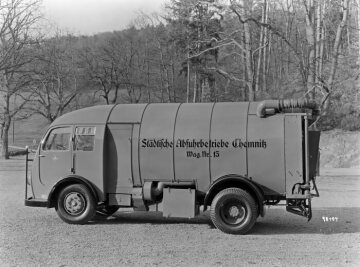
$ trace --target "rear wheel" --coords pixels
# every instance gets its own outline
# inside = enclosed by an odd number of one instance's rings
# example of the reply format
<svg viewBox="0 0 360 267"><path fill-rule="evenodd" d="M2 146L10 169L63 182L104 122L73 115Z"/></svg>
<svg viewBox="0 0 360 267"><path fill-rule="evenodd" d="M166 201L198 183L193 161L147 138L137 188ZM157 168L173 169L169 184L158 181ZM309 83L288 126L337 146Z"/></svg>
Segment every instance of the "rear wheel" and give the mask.
<svg viewBox="0 0 360 267"><path fill-rule="evenodd" d="M96 203L94 197L87 187L81 184L74 184L66 187L62 190L58 196L56 210L60 218L64 221L71 224L83 224L89 221L94 217L96 210L95 211Z"/></svg>
<svg viewBox="0 0 360 267"><path fill-rule="evenodd" d="M212 221L217 228L222 231L226 233L233 234L245 234L252 228L255 223L258 213L258 208L256 203L253 197L247 192L241 189L237 188L228 188L219 192L215 197L212 202L210 213Z"/></svg>

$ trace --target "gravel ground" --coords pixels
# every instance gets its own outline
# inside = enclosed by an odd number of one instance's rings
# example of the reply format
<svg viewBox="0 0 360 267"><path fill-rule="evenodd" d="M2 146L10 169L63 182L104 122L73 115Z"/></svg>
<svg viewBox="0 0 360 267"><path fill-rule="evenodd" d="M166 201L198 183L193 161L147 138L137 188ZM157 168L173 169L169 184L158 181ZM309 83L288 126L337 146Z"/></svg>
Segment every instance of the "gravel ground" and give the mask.
<svg viewBox="0 0 360 267"><path fill-rule="evenodd" d="M193 220L181 219L163 219L160 213L131 212L124 209L108 219L98 219L87 225L68 225L59 219L54 209L24 207L23 203L24 185L23 179L24 173L22 164L0 162L0 266L159 266L360 266L360 175L341 175L335 172L325 172L325 176L319 177L318 182L321 197L313 200L313 219L309 222L304 218L286 212L284 207L271 207L264 218L259 218L252 231L244 236L235 236L224 234L212 226L207 211Z"/></svg>

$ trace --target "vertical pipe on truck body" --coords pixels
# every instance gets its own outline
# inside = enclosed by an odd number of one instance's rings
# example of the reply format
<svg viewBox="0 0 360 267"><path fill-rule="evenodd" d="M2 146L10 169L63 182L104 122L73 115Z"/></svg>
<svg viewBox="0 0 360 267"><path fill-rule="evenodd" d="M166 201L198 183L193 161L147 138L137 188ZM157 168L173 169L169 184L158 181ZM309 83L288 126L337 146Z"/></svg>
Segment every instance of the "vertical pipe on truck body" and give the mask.
<svg viewBox="0 0 360 267"><path fill-rule="evenodd" d="M147 103L147 104L143 110L142 113L140 123L138 137L138 156L138 160L139 176L140 184L144 184L144 182L142 178L141 168L140 153L140 143L142 126L143 122L143 118L146 110L150 104L151 103Z"/></svg>
<svg viewBox="0 0 360 267"><path fill-rule="evenodd" d="M173 159L173 179L172 179L175 183L176 179L175 164L176 164L175 159L175 150L176 142L175 137L176 127L177 119L179 111L180 108L183 103L180 103L176 111L174 122L173 131L172 139L173 143L172 155Z"/></svg>
<svg viewBox="0 0 360 267"><path fill-rule="evenodd" d="M28 156L29 150L27 146L26 148L26 164L25 169L26 167L25 174L25 201L27 198L27 194L28 188L27 190L28 176Z"/></svg>
<svg viewBox="0 0 360 267"><path fill-rule="evenodd" d="M249 121L249 115L250 105L249 103L247 107L246 122L246 127L245 136L245 140L248 141L248 137ZM249 175L249 171L248 156L248 151L249 153L247 146L246 149L245 153L246 161L245 159L246 165L246 177L250 176Z"/></svg>
<svg viewBox="0 0 360 267"><path fill-rule="evenodd" d="M213 115L214 109L216 102L215 102L212 107L211 112L210 118L209 133L209 142L211 142L211 135L213 120ZM211 161L211 157L209 157L209 169L210 185L212 181ZM209 144L209 148L208 150L210 156L211 154L211 147Z"/></svg>
<svg viewBox="0 0 360 267"><path fill-rule="evenodd" d="M309 150L308 133L308 118L305 114L304 118L305 122L304 128L305 134L305 166L306 172L305 171L306 178L305 176L305 181L308 186L309 182Z"/></svg>

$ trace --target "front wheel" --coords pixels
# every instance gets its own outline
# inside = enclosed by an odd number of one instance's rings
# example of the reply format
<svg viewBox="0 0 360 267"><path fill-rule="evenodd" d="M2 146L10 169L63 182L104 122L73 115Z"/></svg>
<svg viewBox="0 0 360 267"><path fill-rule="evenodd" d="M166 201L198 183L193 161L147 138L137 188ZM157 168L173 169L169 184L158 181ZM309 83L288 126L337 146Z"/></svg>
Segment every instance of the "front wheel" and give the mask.
<svg viewBox="0 0 360 267"><path fill-rule="evenodd" d="M74 184L66 187L62 190L58 196L56 210L60 218L64 221L71 224L83 224L89 221L94 217L96 210L96 203L93 195L85 185L79 184Z"/></svg>
<svg viewBox="0 0 360 267"><path fill-rule="evenodd" d="M219 192L215 197L212 202L210 213L211 220L218 229L226 233L233 234L245 234L252 228L255 223L257 217L258 211L257 204L252 196L247 192L241 189L237 188L228 188Z"/></svg>

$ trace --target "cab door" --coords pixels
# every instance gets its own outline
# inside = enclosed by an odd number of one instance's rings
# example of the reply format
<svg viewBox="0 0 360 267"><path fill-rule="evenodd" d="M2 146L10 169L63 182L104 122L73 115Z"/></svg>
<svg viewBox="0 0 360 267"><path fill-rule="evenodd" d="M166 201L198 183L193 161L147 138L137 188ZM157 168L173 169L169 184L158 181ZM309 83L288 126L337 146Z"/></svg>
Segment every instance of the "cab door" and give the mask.
<svg viewBox="0 0 360 267"><path fill-rule="evenodd" d="M71 141L72 131L73 131L71 126L65 126L61 127L57 127L50 130L42 144L38 155L39 159L39 171L40 183L44 186L48 187L52 187L56 182L67 175L71 174L72 166L72 154Z"/></svg>
<svg viewBox="0 0 360 267"><path fill-rule="evenodd" d="M98 125L75 125L74 131L73 146L73 156L72 154L73 163L72 170L74 175L81 177L85 179L92 184L97 191L98 196L100 201L102 201L104 196L103 193L104 182L103 167L103 148L105 125Z"/></svg>

